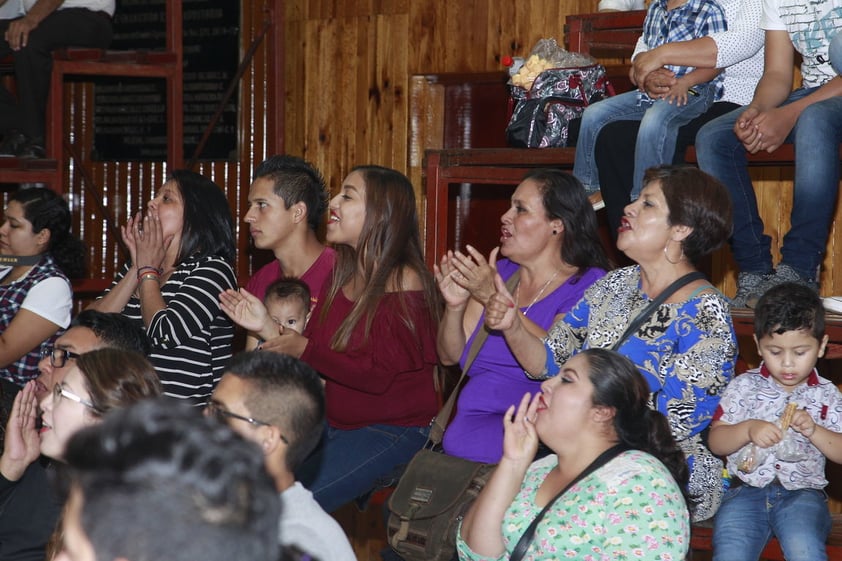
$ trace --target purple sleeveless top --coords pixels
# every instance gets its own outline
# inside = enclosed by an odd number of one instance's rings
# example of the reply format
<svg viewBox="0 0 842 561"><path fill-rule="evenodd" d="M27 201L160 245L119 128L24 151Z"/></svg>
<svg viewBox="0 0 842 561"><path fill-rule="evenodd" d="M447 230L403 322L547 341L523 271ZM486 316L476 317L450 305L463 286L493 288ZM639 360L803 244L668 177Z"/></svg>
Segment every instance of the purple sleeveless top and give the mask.
<svg viewBox="0 0 842 561"><path fill-rule="evenodd" d="M474 461L493 463L498 462L502 454L503 426L503 415L510 405L516 405L526 392L533 393L540 390L540 382L528 379L510 351L502 334L492 331L469 369L467 382L460 393L457 403L457 411L447 428L443 441L444 452ZM602 269L592 268L587 270L580 276L574 276L531 306L526 317L545 329L549 329L555 317L568 311L581 299L586 289L606 273ZM497 262L497 268L505 282L520 266L506 259ZM467 342L460 361L463 367L472 343L484 321L484 313Z"/></svg>

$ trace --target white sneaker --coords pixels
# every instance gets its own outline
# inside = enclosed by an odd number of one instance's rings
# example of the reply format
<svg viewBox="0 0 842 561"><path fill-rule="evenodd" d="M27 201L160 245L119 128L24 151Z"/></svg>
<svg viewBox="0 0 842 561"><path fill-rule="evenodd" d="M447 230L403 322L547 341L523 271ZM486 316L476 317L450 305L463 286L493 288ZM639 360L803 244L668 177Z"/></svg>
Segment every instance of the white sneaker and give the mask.
<svg viewBox="0 0 842 561"><path fill-rule="evenodd" d="M838 314L842 314L842 296L831 296L822 298L824 308L829 311Z"/></svg>
<svg viewBox="0 0 842 561"><path fill-rule="evenodd" d="M588 198L592 205L594 212L604 208L605 204L603 200L602 195L600 191L596 191L588 195Z"/></svg>

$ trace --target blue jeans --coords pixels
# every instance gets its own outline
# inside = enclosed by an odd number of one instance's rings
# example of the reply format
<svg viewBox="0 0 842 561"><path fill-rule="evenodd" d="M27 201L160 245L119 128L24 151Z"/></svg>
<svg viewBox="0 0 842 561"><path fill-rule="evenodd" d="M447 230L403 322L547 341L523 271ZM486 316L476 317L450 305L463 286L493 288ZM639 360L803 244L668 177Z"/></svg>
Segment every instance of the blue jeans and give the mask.
<svg viewBox="0 0 842 561"><path fill-rule="evenodd" d="M688 95L688 103L682 107L662 100L640 99L638 92L634 91L607 98L589 106L583 114L576 148L573 174L582 182L588 192L599 190L599 177L595 156L596 141L602 128L611 122L627 120L641 120L635 147L635 170L633 181L632 200L638 197L642 188L643 172L650 167L672 162L679 128L708 110L714 100L715 88L711 83L694 86L699 95Z"/></svg>
<svg viewBox="0 0 842 561"><path fill-rule="evenodd" d="M783 238L781 262L787 264L808 280L816 280L824 252L835 206L840 176L839 146L842 141L842 97L835 97L811 104L800 115L785 143L794 143L796 156L793 203L790 231ZM772 271L771 238L763 234L763 223L759 215L754 189L748 172L745 149L732 130L744 107L705 124L696 136L696 150L700 168L723 182L729 190L732 199L734 222L731 244L734 257L741 272L765 274ZM790 103L811 94L816 88L794 90L785 103Z"/></svg>
<svg viewBox="0 0 842 561"><path fill-rule="evenodd" d="M806 489L788 491L775 481L766 487L760 488L743 485L727 490L714 520L713 547L713 561L749 561L758 559L762 550L772 535L776 536L788 561L826 561L825 542L831 528L831 519L824 490Z"/></svg>
<svg viewBox="0 0 842 561"><path fill-rule="evenodd" d="M842 75L842 32L837 31L830 41L828 53L832 67L837 74Z"/></svg>
<svg viewBox="0 0 842 561"><path fill-rule="evenodd" d="M328 427L319 446L296 472L296 478L307 488L312 491L317 502L329 513L373 489L378 480L394 473L397 467L407 464L426 443L430 427L406 427L386 425L372 425L361 429L345 430Z"/></svg>

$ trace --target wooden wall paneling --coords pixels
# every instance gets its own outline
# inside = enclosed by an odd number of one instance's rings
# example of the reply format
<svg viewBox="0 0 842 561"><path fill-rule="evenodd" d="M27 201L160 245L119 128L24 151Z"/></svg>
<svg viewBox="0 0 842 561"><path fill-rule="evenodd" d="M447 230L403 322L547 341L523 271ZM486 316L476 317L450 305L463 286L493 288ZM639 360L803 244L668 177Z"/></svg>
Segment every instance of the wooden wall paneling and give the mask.
<svg viewBox="0 0 842 561"><path fill-rule="evenodd" d="M354 163L371 163L390 167L406 171L406 158L409 136L405 134L408 121L408 77L407 73L408 47L406 39L408 22L408 14L377 15L374 20L374 49L377 54L370 78L368 102L365 114L366 123L363 130L369 134L359 138L363 142L356 149L357 155L364 154L366 146L371 146L374 152L368 160L358 161ZM395 128L405 132L401 135L394 135Z"/></svg>
<svg viewBox="0 0 842 561"><path fill-rule="evenodd" d="M66 173L64 182L74 216L74 231L80 234L88 245L89 277L110 280L125 260L118 248L117 239L109 229L96 202L104 203L110 211L117 226L125 223L129 212L143 208L164 180L167 165L162 162L92 162L90 166L95 189L86 184L78 167L72 162ZM238 275L243 281L249 274L248 236L241 226L242 211L252 169L255 163L264 159L269 150L278 150L283 144L282 131L274 130L278 122L283 122L283 96L277 97L281 90L276 89L271 72L275 45L264 39L240 86L240 130L239 147L236 161L201 162L196 171L207 175L226 191L238 231ZM70 111L65 112L72 140L88 162L93 146L93 111L92 88L90 84L69 82L65 85ZM276 10L277 21L283 22L286 3L281 0L266 0L262 2L242 2L242 34L243 52L268 17L264 8L270 3ZM282 113L280 118L271 119L271 108ZM278 82L283 83L283 75Z"/></svg>
<svg viewBox="0 0 842 561"><path fill-rule="evenodd" d="M423 237L426 238L426 223L425 218L427 210L426 206L425 189L422 173L424 153L426 149L443 148L443 120L436 117L443 114L444 108L444 88L425 76L411 76L410 81L409 110L410 116L407 174L418 194L419 214Z"/></svg>
<svg viewBox="0 0 842 561"><path fill-rule="evenodd" d="M305 118L305 88L307 72L305 72L305 53L313 48L307 41L307 35L304 21L290 19L291 10L287 9L286 15L284 44L285 48L285 69L284 116L283 143L285 152L294 155L303 156L305 149L306 127ZM329 72L333 69L309 68L308 73Z"/></svg>
<svg viewBox="0 0 842 561"><path fill-rule="evenodd" d="M446 10L447 3L438 1L428 2L414 0L410 3L407 41L410 47L408 65L408 74L422 74L430 71L434 68L444 72L447 67L445 42L447 29L445 23L447 15Z"/></svg>
<svg viewBox="0 0 842 561"><path fill-rule="evenodd" d="M488 0L463 0L463 1L446 3L445 29L446 35L445 42L447 46L445 56L450 60L446 60L446 66L453 71L475 71L482 70L488 63L485 48L478 48L489 44L489 17Z"/></svg>

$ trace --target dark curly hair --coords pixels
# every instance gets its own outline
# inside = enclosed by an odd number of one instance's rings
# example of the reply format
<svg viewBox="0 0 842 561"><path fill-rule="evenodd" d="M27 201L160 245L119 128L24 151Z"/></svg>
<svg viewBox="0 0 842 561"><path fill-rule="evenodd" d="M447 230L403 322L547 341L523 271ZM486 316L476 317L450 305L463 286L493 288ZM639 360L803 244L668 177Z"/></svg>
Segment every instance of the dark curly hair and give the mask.
<svg viewBox="0 0 842 561"><path fill-rule="evenodd" d="M244 440L227 426L211 418L203 417L197 409L164 398L145 401L110 414L100 423L79 431L68 442L66 455L73 492L81 495L80 521L98 559L156 559L222 561L237 559L266 561L278 558L277 532L280 506L274 486L263 465L263 456L257 446Z"/></svg>
<svg viewBox="0 0 842 561"><path fill-rule="evenodd" d="M71 233L71 213L66 200L51 189L37 187L18 190L11 195L9 200L18 202L23 208L24 216L32 225L33 233L38 233L45 229L49 230L50 236L48 251L61 271L69 278L84 278L86 271L86 251L84 243Z"/></svg>
<svg viewBox="0 0 842 561"><path fill-rule="evenodd" d="M815 291L806 286L795 283L789 282L775 286L764 293L759 300L755 308L754 317L754 332L757 339L776 334L782 334L788 331L796 331L803 330L809 332L816 340L821 341L825 334L825 311L821 299Z"/></svg>

